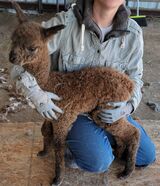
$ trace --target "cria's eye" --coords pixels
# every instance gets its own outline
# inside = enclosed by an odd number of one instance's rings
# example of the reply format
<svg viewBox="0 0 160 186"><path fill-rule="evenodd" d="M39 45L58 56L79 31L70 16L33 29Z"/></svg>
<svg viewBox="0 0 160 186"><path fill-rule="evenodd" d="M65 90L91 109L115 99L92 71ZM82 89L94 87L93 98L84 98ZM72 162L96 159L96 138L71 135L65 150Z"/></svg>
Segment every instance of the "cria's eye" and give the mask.
<svg viewBox="0 0 160 186"><path fill-rule="evenodd" d="M37 50L37 48L35 47L29 47L26 49L30 52L36 52Z"/></svg>

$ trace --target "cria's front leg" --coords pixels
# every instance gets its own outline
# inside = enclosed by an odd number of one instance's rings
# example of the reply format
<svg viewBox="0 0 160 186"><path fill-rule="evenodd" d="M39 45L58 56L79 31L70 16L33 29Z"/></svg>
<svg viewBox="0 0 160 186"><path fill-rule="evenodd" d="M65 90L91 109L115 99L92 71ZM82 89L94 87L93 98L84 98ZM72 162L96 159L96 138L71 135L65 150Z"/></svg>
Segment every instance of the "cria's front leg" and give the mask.
<svg viewBox="0 0 160 186"><path fill-rule="evenodd" d="M63 145L60 143L56 143L55 146L55 177L54 177L52 182L52 186L57 186L61 185L62 182L64 178L65 170L65 166L64 155L65 145Z"/></svg>
<svg viewBox="0 0 160 186"><path fill-rule="evenodd" d="M65 159L64 159L66 139L68 132L68 130L71 124L76 120L77 116L75 113L75 115L69 114L63 114L63 118L62 116L53 127L54 127L54 136L55 154L55 177L54 177L52 182L52 186L56 186L61 184L64 178L65 172ZM69 112L69 107L68 109L68 113L70 113L71 111Z"/></svg>
<svg viewBox="0 0 160 186"><path fill-rule="evenodd" d="M52 122L45 120L42 126L41 130L43 137L43 150L38 152L37 156L43 157L45 156L52 150L53 146L53 129Z"/></svg>

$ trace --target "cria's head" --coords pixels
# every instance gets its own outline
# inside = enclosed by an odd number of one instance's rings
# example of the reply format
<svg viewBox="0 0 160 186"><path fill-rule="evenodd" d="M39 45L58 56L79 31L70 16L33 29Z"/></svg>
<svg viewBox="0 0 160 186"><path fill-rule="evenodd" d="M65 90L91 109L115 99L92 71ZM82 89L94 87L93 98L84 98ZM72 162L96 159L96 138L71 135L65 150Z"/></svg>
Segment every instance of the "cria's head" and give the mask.
<svg viewBox="0 0 160 186"><path fill-rule="evenodd" d="M19 24L18 26L13 33L11 39L12 40L11 49L9 56L9 59L11 63L23 66L24 65L38 62L46 52L46 51L43 50L47 50L46 44L51 37L59 31L63 29L64 29L65 25L58 25L47 29L42 27L41 25L35 22L31 21L29 21L27 16L25 15L20 7L16 2L12 1L11 1L13 6L16 11Z"/></svg>

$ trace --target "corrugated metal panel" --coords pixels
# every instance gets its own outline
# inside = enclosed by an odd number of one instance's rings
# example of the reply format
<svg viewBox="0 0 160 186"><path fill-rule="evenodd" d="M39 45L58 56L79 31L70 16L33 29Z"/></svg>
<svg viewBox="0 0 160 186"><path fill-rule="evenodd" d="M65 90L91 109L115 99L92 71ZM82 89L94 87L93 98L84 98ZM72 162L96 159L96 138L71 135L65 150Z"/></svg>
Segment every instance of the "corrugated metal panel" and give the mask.
<svg viewBox="0 0 160 186"><path fill-rule="evenodd" d="M155 10L160 10L160 0L152 0L154 1L146 0L141 0L139 4L140 5L140 9L144 9ZM131 8L137 8L137 1L136 0L132 0L128 2L128 6Z"/></svg>
<svg viewBox="0 0 160 186"><path fill-rule="evenodd" d="M61 10L66 10L68 6L67 4L73 2L77 0L15 0L20 3L21 7L25 10L37 10L33 12L39 11L38 12L40 13L44 11L51 12L55 11L57 12ZM147 12L144 14L151 15L160 15L160 0L152 0L154 1L148 0L140 0L140 8L141 12L143 11ZM5 10L9 8L12 8L11 3L7 0L0 0L0 10ZM137 0L129 0L128 2L128 6L132 9L132 13L137 7ZM127 3L127 0L126 1Z"/></svg>
<svg viewBox="0 0 160 186"><path fill-rule="evenodd" d="M57 4L57 1L59 4L63 4L64 5L66 1L64 0L42 0L42 3L49 4ZM34 3L39 1L37 0L16 0L16 2L21 2L30 3ZM4 1L5 0L0 0L0 1ZM69 2L69 1L68 0L68 2Z"/></svg>
<svg viewBox="0 0 160 186"><path fill-rule="evenodd" d="M66 10L68 5L66 4L71 2L70 1L70 0L66 1L68 0L14 0L19 3L21 7L25 10L29 10L30 13L34 12L39 11L37 12L42 13L44 11L52 11L52 12L56 10L56 12L59 12L61 10ZM6 10L6 9L10 11L10 7L11 9L12 7L11 3L7 0L0 0L0 10ZM36 11L31 11L34 10Z"/></svg>

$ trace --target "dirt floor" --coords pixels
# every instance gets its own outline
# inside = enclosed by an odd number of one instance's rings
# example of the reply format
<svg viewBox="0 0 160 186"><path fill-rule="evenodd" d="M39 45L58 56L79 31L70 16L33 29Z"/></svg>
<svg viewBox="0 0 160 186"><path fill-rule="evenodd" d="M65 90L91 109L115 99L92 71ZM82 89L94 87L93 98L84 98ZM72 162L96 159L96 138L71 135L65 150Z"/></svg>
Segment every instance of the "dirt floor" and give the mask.
<svg viewBox="0 0 160 186"><path fill-rule="evenodd" d="M10 110L8 115L4 118L0 115L0 168L0 186L25 186L23 185L32 186L46 186L49 184L53 171L53 160L51 157L43 159L36 158L36 153L41 147L41 140L40 127L42 119L38 114L23 102L24 104L18 106L15 104L10 105L14 98L8 90L8 86L11 82L8 78L8 73L11 67L8 61L8 54L10 47L10 36L17 23L15 15L7 13L0 13L0 74L7 79L7 84L3 78L3 82L0 78L0 109L5 107L5 112L9 105L15 108L16 106L16 110ZM160 181L159 174L160 176L160 148L159 144L160 122L160 113L154 111L145 104L149 101L160 102L160 51L160 18L148 18L148 27L143 28L144 34L145 49L144 50L144 74L143 78L145 85L143 88L143 98L141 103L134 115L138 116L143 120L144 126L156 144L157 150L157 159L156 163L147 168L141 170L137 169L131 177L126 181L120 181L115 178L115 173L122 167L116 162L114 163L106 176L109 186L132 186L136 185L141 186L147 185L148 186L158 186ZM88 186L94 185L99 186L104 185L99 178L98 175L86 173L82 171L67 169L67 174L63 186L79 186L81 185ZM31 18L40 22L47 19L53 15L30 16ZM17 97L16 101L20 101L24 101ZM4 68L8 68L4 74L3 72Z"/></svg>

